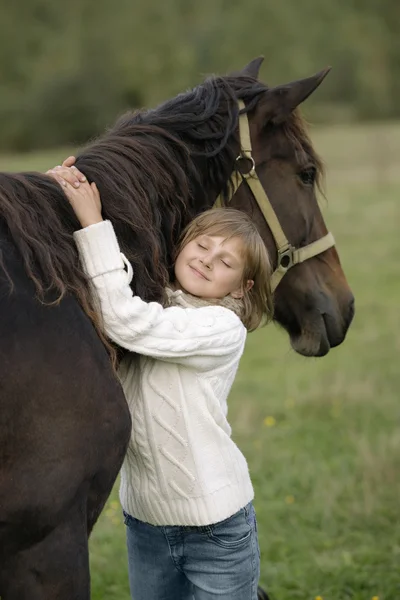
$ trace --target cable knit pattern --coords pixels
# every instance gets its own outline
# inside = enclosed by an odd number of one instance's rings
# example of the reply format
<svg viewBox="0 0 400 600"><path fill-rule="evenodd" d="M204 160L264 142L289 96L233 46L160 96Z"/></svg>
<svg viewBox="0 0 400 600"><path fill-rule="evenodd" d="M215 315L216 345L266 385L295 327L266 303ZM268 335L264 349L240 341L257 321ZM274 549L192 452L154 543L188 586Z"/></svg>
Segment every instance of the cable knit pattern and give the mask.
<svg viewBox="0 0 400 600"><path fill-rule="evenodd" d="M172 306L165 308L157 303L147 303L134 296L129 285L132 277L132 268L120 251L111 223L106 221L78 231L74 235L83 265L97 292L107 335L116 343L139 356L128 354L120 366L119 374L131 413L133 423L130 444L121 472L120 498L124 510L136 518L154 525L206 525L226 519L248 503L254 497L246 460L231 438L231 429L227 420L227 400L244 348L246 329L234 311L220 305L191 306L190 296L175 292L168 293Z"/></svg>

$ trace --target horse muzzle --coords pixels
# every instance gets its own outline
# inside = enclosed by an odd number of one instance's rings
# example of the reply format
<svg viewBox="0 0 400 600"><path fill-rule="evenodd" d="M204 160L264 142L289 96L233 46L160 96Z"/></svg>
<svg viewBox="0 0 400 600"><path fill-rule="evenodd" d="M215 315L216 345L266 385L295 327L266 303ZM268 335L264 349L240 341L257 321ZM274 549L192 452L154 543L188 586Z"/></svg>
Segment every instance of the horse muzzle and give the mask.
<svg viewBox="0 0 400 600"><path fill-rule="evenodd" d="M333 348L340 345L344 340L355 313L354 297L350 293L344 307L338 308L333 301L324 295L313 310L308 312L299 325L298 331L294 332L289 331L292 348L298 353L304 356L311 357L318 357L325 356Z"/></svg>

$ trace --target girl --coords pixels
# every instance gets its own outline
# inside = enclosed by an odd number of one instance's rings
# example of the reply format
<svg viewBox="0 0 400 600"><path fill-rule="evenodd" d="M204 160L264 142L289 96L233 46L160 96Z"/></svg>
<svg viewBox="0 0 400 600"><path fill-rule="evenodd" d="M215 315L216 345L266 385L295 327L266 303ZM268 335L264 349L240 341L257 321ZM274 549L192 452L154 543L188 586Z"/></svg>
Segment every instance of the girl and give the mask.
<svg viewBox="0 0 400 600"><path fill-rule="evenodd" d="M84 267L98 294L106 333L115 343L131 352L121 364L119 374L131 412L133 425L130 444L121 474L120 498L125 517L131 593L134 600L256 600L259 574L259 552L255 514L252 504L253 490L246 461L231 437L231 429L227 420L227 399L243 352L247 330L254 330L264 317L271 318L270 262L263 242L249 217L233 209L208 210L193 220L184 232L177 250L174 282L167 290L168 306L144 302L133 294L129 285L134 276L131 265L121 253L111 222L102 219L100 197L94 182L90 185L76 169L59 167L49 173L59 180L82 226L74 235Z"/></svg>

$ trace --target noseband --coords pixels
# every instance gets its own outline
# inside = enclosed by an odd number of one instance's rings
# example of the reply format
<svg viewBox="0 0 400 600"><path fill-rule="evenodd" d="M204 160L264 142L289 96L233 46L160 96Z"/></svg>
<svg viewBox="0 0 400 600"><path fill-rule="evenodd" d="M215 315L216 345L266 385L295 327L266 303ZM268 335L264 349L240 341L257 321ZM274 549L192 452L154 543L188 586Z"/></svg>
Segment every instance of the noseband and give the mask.
<svg viewBox="0 0 400 600"><path fill-rule="evenodd" d="M228 199L229 203L242 183L247 183L255 199L274 238L278 255L277 266L271 277L271 287L274 292L285 273L294 266L322 253L336 244L333 235L329 233L304 247L298 248L290 244L280 224L276 214L260 181L256 172L255 162L253 158L248 118L246 113L240 113L239 118L239 127L241 151L236 160L237 164L248 161L251 166L249 171L245 172L235 169L232 175L232 188ZM218 195L214 207L223 207L222 197ZM245 106L243 102L239 100L239 110L244 110Z"/></svg>

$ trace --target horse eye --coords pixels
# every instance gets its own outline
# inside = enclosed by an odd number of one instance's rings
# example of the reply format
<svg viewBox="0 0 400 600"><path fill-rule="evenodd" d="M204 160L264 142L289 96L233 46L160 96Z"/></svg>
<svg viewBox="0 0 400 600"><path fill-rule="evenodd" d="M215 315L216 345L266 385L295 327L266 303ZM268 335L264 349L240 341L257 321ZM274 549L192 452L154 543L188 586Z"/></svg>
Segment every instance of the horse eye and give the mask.
<svg viewBox="0 0 400 600"><path fill-rule="evenodd" d="M315 181L316 177L316 167L312 167L301 171L299 175L302 182L306 185L313 185Z"/></svg>

